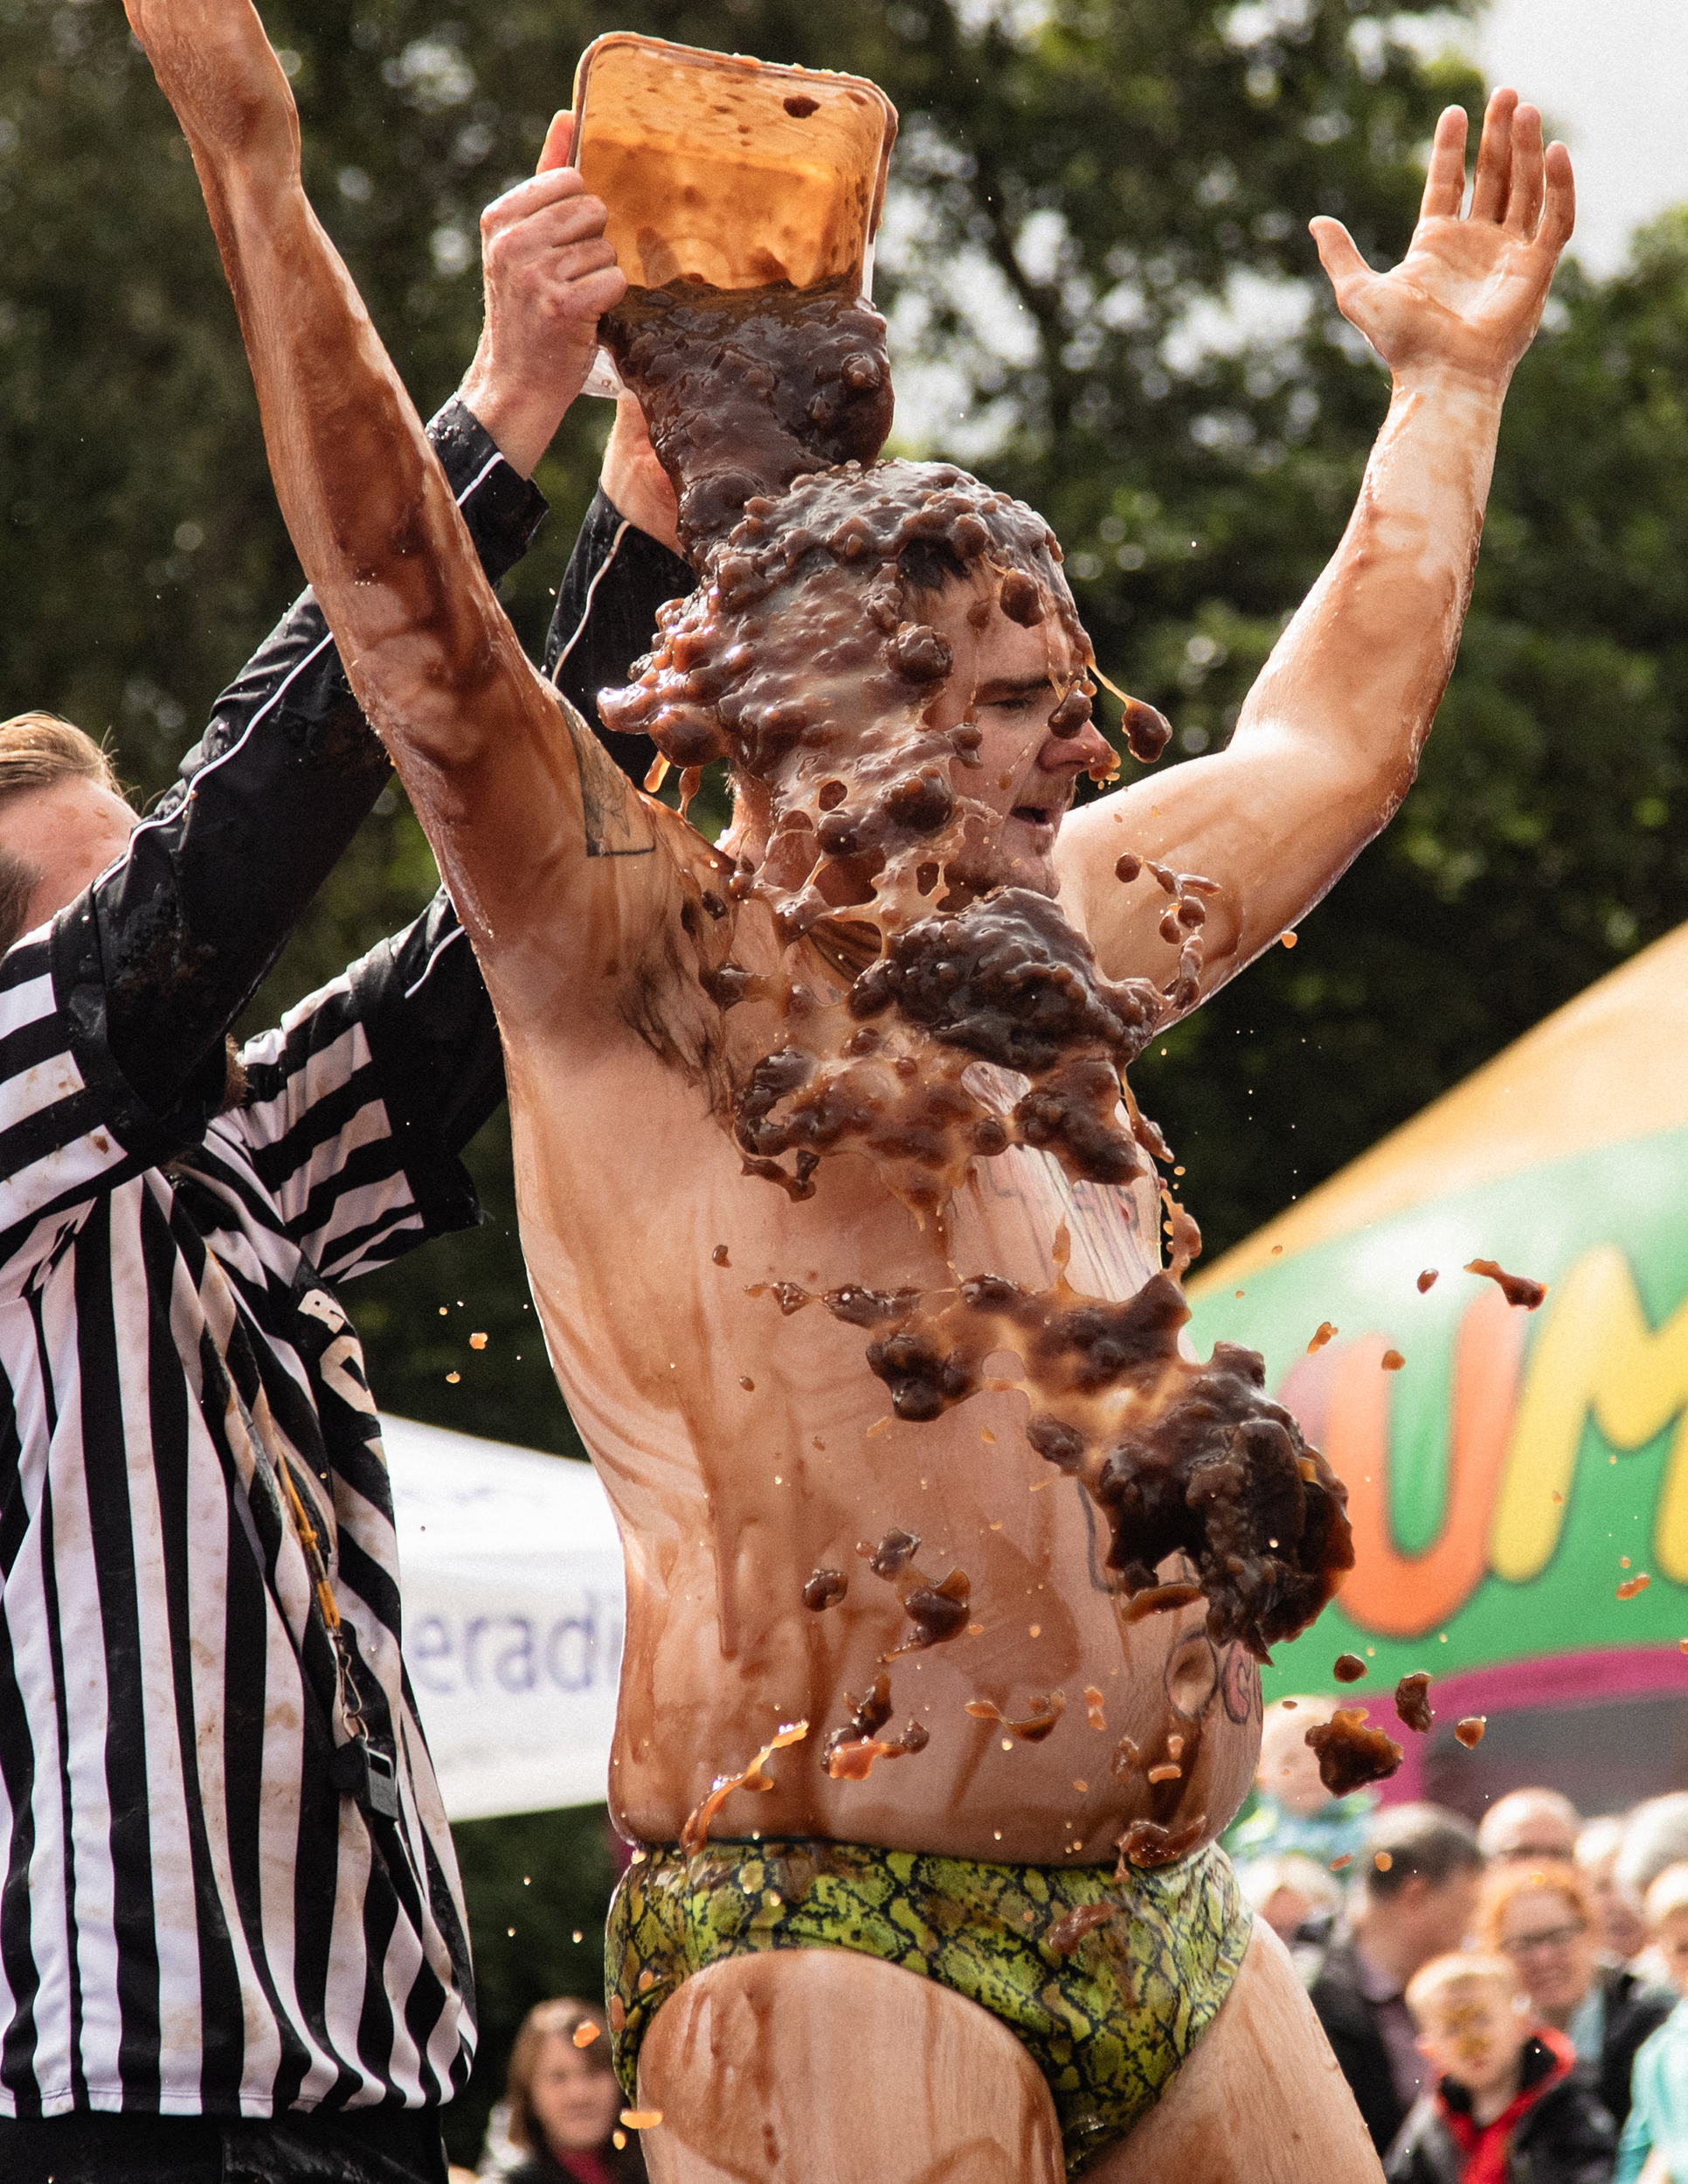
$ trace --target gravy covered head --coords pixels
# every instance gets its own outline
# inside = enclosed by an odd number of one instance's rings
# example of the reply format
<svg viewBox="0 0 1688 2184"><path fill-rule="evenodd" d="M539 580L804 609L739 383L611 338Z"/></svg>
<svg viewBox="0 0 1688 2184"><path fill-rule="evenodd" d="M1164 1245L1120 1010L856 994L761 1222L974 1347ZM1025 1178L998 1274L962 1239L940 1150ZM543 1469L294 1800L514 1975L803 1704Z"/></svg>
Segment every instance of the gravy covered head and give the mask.
<svg viewBox="0 0 1688 2184"><path fill-rule="evenodd" d="M1112 753L1091 722L1090 648L1061 570L1059 545L1040 515L951 466L894 460L800 475L778 496L752 495L725 539L705 556L702 587L665 612L658 645L633 686L599 700L608 726L649 734L665 757L683 768L728 758L739 788L742 818L735 836L789 938L839 908L857 904L882 932L904 927L934 906L954 909L1005 882L1055 892L1048 852L1078 774L1111 771Z"/></svg>

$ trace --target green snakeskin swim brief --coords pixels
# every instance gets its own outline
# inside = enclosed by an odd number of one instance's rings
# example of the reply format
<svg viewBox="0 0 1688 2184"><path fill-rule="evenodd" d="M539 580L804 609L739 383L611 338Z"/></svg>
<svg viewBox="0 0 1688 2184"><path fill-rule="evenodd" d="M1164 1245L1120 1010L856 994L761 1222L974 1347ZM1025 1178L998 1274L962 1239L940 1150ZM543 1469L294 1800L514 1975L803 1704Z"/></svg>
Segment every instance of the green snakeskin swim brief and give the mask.
<svg viewBox="0 0 1688 2184"><path fill-rule="evenodd" d="M639 2046L658 2009L687 1978L721 1960L763 1950L830 1947L854 1950L933 1979L992 2012L1020 2040L1046 2078L1057 2109L1069 2175L1076 2174L1121 2138L1156 2101L1224 2001L1243 1959L1252 1925L1227 1856L1215 1845L1117 1884L1113 1866L1055 1867L992 1863L817 1840L715 1841L691 1856L675 1845L640 1850L617 1890L607 1924L606 1972L615 2066L629 2099L636 2099ZM1080 1915L1096 1905L1113 1914L1093 1926Z"/></svg>

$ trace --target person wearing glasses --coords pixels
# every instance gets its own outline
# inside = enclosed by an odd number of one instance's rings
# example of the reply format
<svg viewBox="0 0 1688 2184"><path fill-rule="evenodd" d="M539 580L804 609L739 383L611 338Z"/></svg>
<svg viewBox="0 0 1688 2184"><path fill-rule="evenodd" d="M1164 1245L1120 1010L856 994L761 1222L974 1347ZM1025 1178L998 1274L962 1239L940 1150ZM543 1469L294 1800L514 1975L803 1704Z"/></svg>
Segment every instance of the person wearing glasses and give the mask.
<svg viewBox="0 0 1688 2184"><path fill-rule="evenodd" d="M1621 2126L1630 2106L1632 2067L1637 2049L1671 2014L1676 1997L1628 1969L1603 1961L1595 1906L1586 1877L1570 1863L1513 1861L1491 1869L1482 1901L1478 1929L1483 1947L1511 1960L1540 2019L1567 2037L1602 2101Z"/></svg>

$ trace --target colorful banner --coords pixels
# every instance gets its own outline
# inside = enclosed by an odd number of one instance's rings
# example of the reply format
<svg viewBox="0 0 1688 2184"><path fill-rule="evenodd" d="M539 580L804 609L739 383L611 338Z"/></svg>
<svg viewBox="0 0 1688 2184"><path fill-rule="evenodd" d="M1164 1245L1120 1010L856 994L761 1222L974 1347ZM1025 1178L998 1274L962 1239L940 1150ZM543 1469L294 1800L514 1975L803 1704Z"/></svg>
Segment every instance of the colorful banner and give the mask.
<svg viewBox="0 0 1688 2184"><path fill-rule="evenodd" d="M1333 1688L1332 1662L1345 1650L1367 1659L1369 1695L1419 1668L1501 1697L1505 1663L1545 1664L1512 1678L1523 1704L1551 1703L1558 1660L1566 1700L1688 1685L1688 1039L1681 1038L1688 932L1680 932L1606 981L1215 1268L1193 1293L1197 1348L1238 1340L1265 1353L1269 1382L1348 1485L1358 1566L1315 1630L1277 1653L1268 1694ZM1463 1270L1476 1258L1550 1284L1547 1300L1533 1313L1508 1304L1495 1282ZM1315 1350L1308 1347L1325 1322L1337 1331Z"/></svg>
<svg viewBox="0 0 1688 2184"><path fill-rule="evenodd" d="M1192 1330L1203 1352L1218 1338L1246 1342L1266 1354L1269 1383L1348 1484L1358 1567L1317 1630L1280 1656L1286 1674L1325 1688L1336 1651L1374 1648L1379 1673L1433 1672L1592 1647L1675 1643L1688 1629L1688 1130L1586 1156L1430 1204L1252 1275L1237 1295L1206 1294ZM1495 1282L1462 1271L1478 1256L1550 1283L1549 1297L1535 1314L1508 1305ZM1306 1344L1325 1321L1339 1332L1313 1355ZM1421 1295L1416 1278L1434 1268L1438 1279Z"/></svg>

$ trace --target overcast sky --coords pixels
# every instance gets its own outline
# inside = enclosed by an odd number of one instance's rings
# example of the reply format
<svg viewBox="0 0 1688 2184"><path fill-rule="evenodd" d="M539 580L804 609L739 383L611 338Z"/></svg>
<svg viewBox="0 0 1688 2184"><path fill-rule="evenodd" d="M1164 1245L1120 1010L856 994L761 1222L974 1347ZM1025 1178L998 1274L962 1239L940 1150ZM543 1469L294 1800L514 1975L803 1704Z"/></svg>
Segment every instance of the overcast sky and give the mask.
<svg viewBox="0 0 1688 2184"><path fill-rule="evenodd" d="M1688 0L1497 0L1477 33L1477 56L1492 82L1509 82L1538 105L1570 146L1577 172L1579 210L1574 250L1590 273L1608 273L1622 264L1632 228L1667 205L1688 201Z"/></svg>

